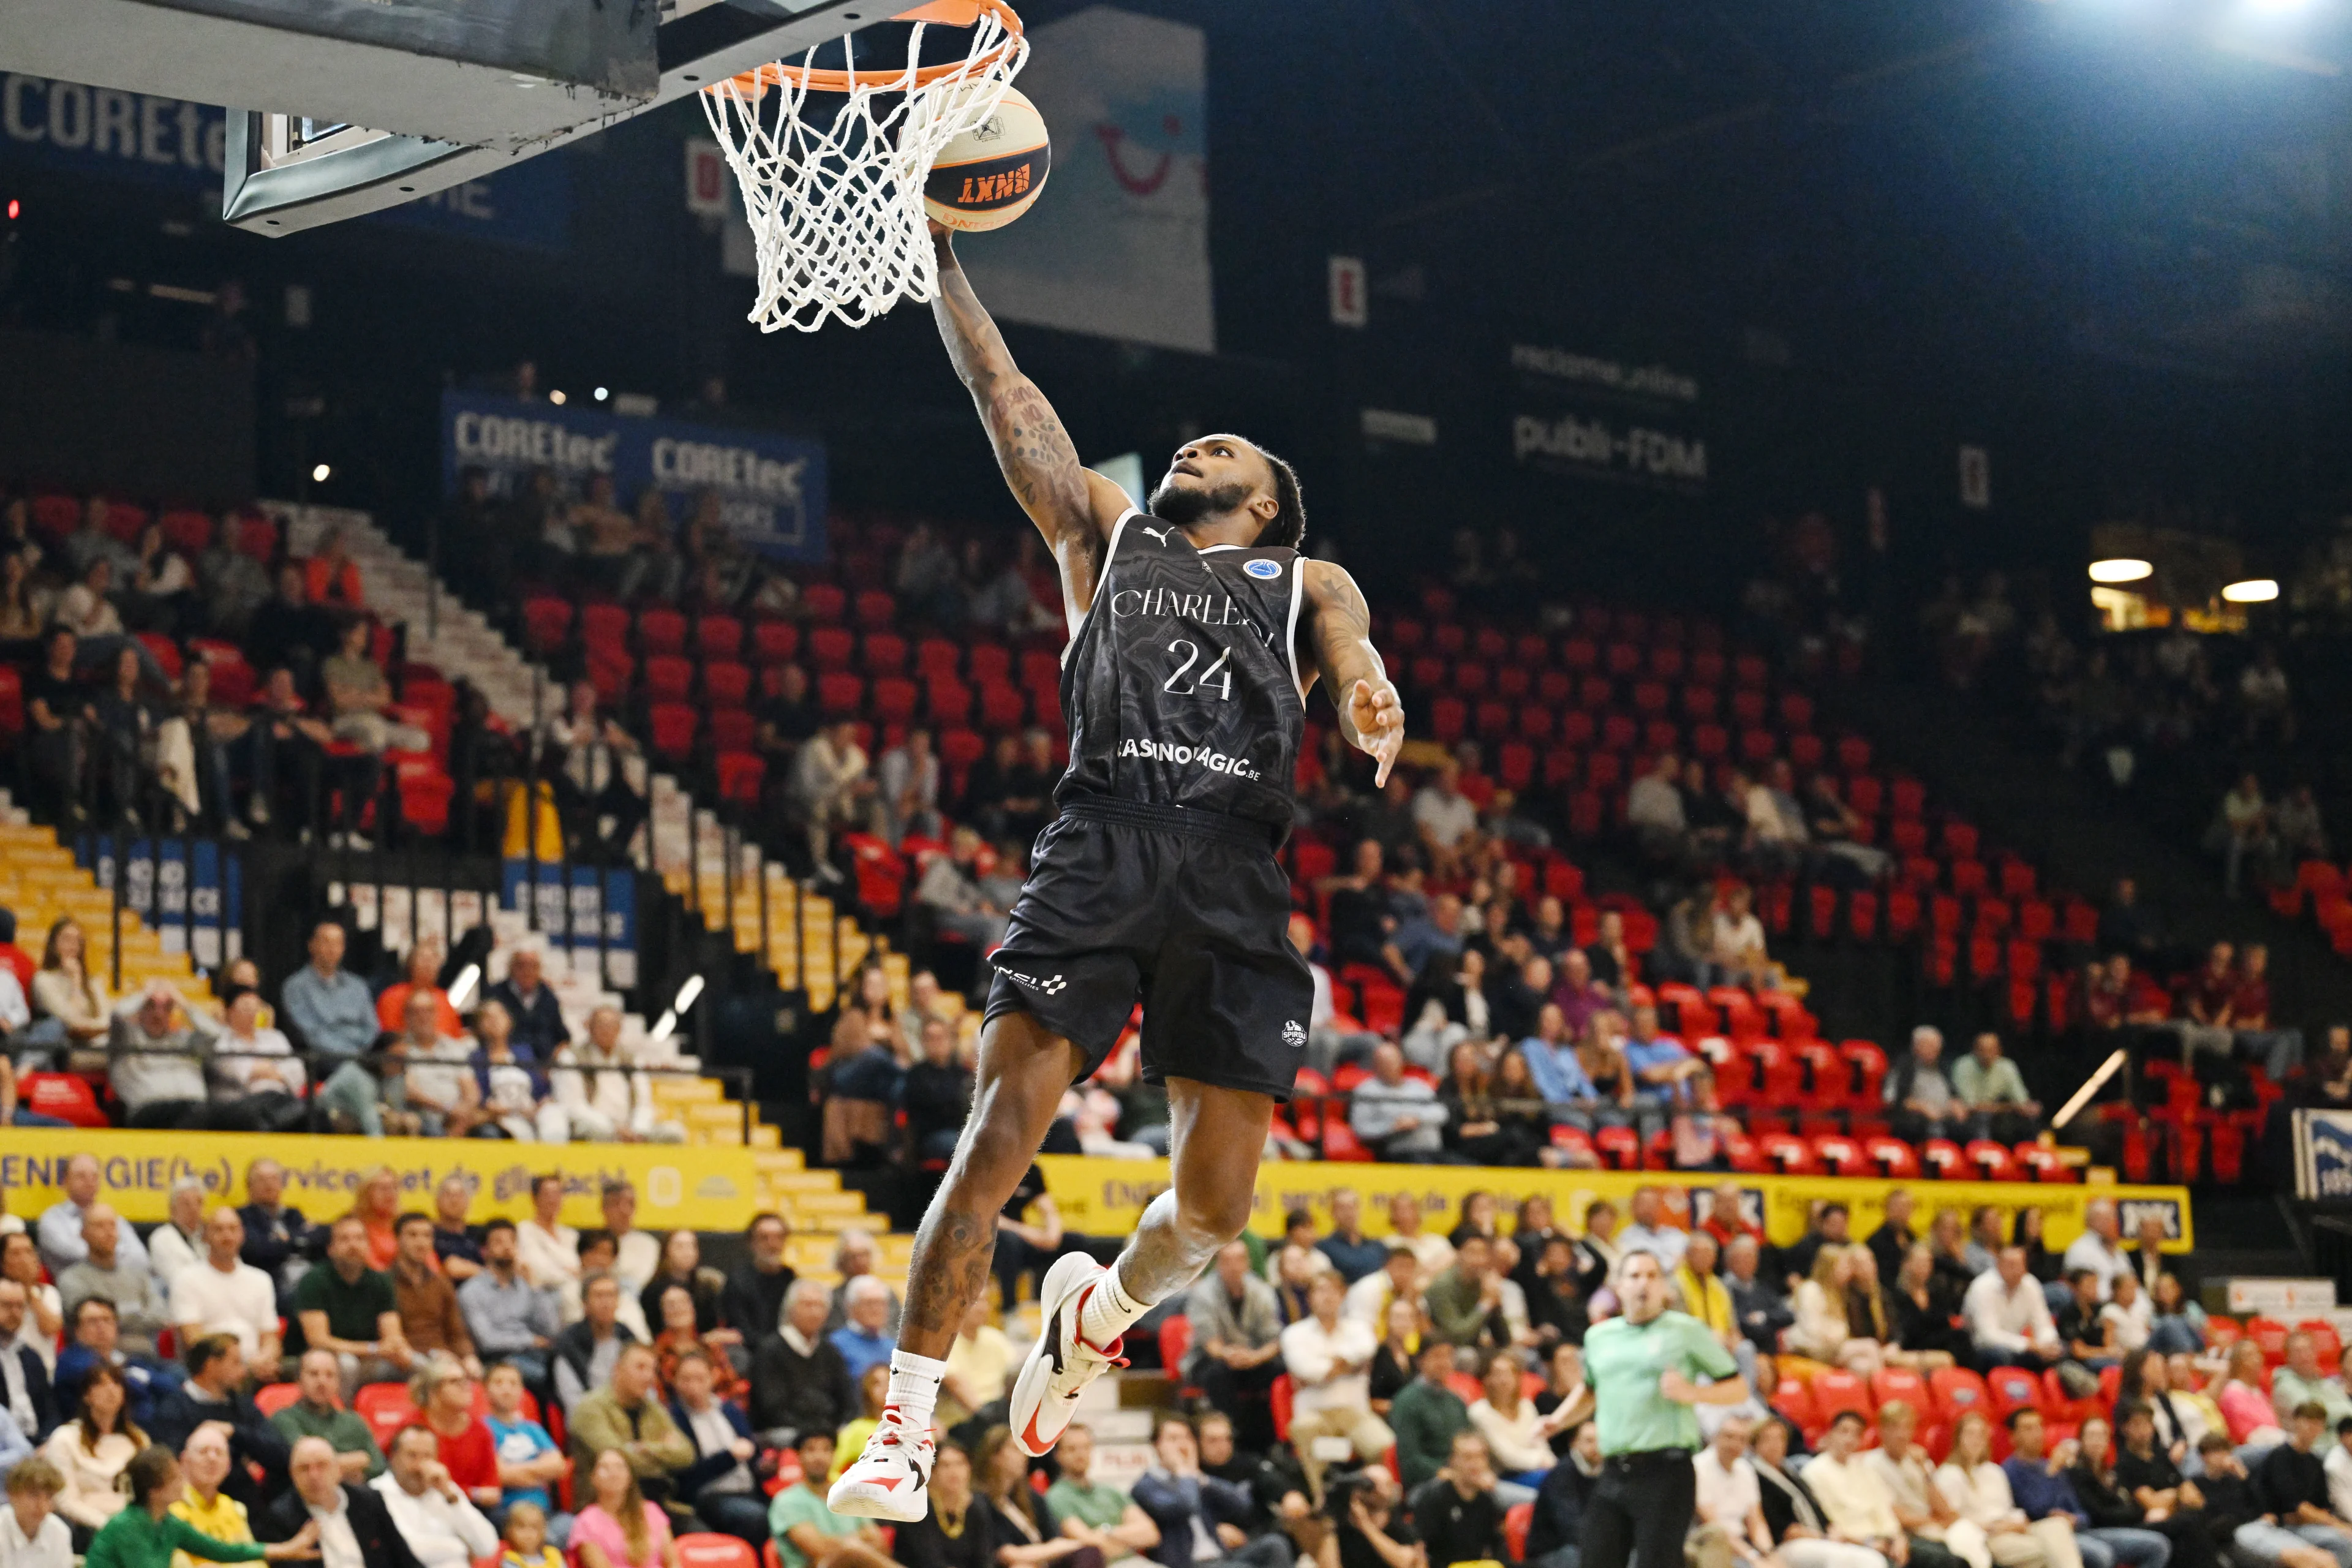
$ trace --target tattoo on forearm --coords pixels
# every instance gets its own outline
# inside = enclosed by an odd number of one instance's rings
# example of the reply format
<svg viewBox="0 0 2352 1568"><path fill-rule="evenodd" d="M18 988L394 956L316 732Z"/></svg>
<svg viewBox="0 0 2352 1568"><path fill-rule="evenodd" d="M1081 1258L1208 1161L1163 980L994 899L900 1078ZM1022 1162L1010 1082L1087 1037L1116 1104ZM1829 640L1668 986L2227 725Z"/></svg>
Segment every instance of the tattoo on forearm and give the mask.
<svg viewBox="0 0 2352 1568"><path fill-rule="evenodd" d="M1086 480L1074 445L1045 395L1025 380L989 395L982 413L1003 471L1016 498L1033 512L1042 504L1084 508Z"/></svg>

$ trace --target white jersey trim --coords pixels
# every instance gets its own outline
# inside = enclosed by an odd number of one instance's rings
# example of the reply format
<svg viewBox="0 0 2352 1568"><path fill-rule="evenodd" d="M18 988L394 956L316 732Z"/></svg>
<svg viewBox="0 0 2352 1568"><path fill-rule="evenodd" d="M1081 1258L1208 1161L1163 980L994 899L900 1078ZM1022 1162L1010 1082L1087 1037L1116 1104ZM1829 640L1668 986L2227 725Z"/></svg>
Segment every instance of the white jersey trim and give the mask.
<svg viewBox="0 0 2352 1568"><path fill-rule="evenodd" d="M1084 612L1065 608L1069 635L1059 661L1065 666L1094 605L1100 602L1108 590L1115 565L1116 553L1129 520L1144 514L1131 506L1116 521L1106 549L1103 575L1097 582L1093 598Z"/></svg>
<svg viewBox="0 0 2352 1568"><path fill-rule="evenodd" d="M1297 646L1297 630L1304 596L1304 556L1295 554L1291 568L1291 593L1286 636L1286 652L1295 689L1304 710L1307 700L1307 691L1299 674Z"/></svg>

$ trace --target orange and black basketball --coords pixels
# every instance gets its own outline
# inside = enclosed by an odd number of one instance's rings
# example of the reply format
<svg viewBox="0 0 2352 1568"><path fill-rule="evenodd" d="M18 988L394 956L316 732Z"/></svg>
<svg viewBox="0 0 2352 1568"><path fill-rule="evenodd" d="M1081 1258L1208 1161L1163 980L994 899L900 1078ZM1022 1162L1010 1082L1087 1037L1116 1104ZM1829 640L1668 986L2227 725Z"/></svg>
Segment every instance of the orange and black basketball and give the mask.
<svg viewBox="0 0 2352 1568"><path fill-rule="evenodd" d="M949 228L964 231L982 231L1001 227L1017 219L1030 207L1046 182L1051 157L1048 132L1034 105L1019 91L1008 89L989 118L975 129L950 142L933 163L925 185L925 206L929 216Z"/></svg>

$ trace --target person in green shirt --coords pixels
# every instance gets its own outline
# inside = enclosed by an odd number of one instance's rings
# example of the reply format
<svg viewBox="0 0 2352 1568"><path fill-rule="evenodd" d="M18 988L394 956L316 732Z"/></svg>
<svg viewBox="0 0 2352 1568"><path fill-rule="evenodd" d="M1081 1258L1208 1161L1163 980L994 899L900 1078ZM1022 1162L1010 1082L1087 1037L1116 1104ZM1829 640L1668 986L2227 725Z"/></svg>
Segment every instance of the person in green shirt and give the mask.
<svg viewBox="0 0 2352 1568"><path fill-rule="evenodd" d="M1585 1384L1551 1420L1561 1430L1593 1414L1603 1456L1601 1474L1584 1507L1581 1568L1625 1568L1632 1555L1649 1564L1678 1563L1696 1507L1696 1476L1691 1458L1702 1442L1694 1405L1729 1405L1749 1395L1733 1355L1702 1322L1688 1314L1665 1310L1668 1286L1656 1256L1634 1248L1621 1255L1614 1285L1623 1315L1593 1326L1584 1338ZM1700 1375L1715 1380L1703 1386L1693 1380Z"/></svg>
<svg viewBox="0 0 2352 1568"><path fill-rule="evenodd" d="M366 1421L337 1402L341 1378L337 1356L324 1349L306 1352L299 1366L299 1399L271 1415L270 1423L291 1443L308 1436L321 1438L336 1450L345 1483L361 1484L383 1473L385 1461Z"/></svg>
<svg viewBox="0 0 2352 1568"><path fill-rule="evenodd" d="M1970 1136L1983 1138L1999 1137L2013 1142L2031 1138L2042 1109L2031 1096L2015 1062L2003 1054L2000 1036L1988 1030L1976 1036L1970 1054L1953 1065L1949 1076L1953 1092L1969 1110Z"/></svg>
<svg viewBox="0 0 2352 1568"><path fill-rule="evenodd" d="M175 1550L213 1562L278 1561L318 1558L316 1524L308 1522L297 1536L266 1547L255 1542L215 1540L169 1511L170 1505L182 1498L187 1488L177 1458L166 1448L152 1445L131 1458L123 1473L132 1500L97 1531L85 1559L85 1568L168 1568Z"/></svg>
<svg viewBox="0 0 2352 1568"><path fill-rule="evenodd" d="M336 1354L344 1397L348 1401L362 1383L404 1381L414 1365L415 1357L403 1334L391 1276L369 1267L369 1239L365 1222L353 1213L333 1222L325 1265L309 1269L296 1288L293 1305L308 1349L324 1350Z"/></svg>
<svg viewBox="0 0 2352 1568"><path fill-rule="evenodd" d="M826 1490L836 1446L832 1433L818 1429L803 1435L794 1448L802 1468L802 1480L775 1494L769 1510L769 1525L782 1568L894 1568L877 1530L868 1520L835 1514L827 1504Z"/></svg>
<svg viewBox="0 0 2352 1568"><path fill-rule="evenodd" d="M1388 1417L1395 1440L1401 1478L1408 1494L1448 1463L1454 1434L1472 1428L1466 1405L1446 1384L1454 1370L1454 1346L1434 1333L1424 1336L1416 1363L1417 1377L1396 1394Z"/></svg>
<svg viewBox="0 0 2352 1568"><path fill-rule="evenodd" d="M1094 1440L1089 1427L1073 1422L1055 1449L1061 1474L1045 1494L1046 1504L1061 1535L1099 1550L1106 1563L1116 1563L1158 1546L1161 1535L1156 1523L1124 1492L1089 1479Z"/></svg>

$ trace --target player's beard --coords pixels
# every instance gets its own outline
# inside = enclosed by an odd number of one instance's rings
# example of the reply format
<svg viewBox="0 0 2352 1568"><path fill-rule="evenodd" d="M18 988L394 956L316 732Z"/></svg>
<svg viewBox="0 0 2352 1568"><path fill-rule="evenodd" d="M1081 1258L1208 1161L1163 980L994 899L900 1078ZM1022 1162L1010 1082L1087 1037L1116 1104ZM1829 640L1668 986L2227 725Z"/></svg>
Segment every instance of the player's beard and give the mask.
<svg viewBox="0 0 2352 1568"><path fill-rule="evenodd" d="M1204 489L1175 487L1171 479L1165 479L1149 499L1149 510L1160 520L1181 528L1213 516L1236 511L1248 502L1256 487L1239 481Z"/></svg>

